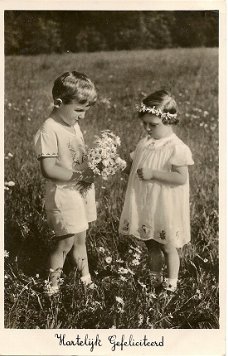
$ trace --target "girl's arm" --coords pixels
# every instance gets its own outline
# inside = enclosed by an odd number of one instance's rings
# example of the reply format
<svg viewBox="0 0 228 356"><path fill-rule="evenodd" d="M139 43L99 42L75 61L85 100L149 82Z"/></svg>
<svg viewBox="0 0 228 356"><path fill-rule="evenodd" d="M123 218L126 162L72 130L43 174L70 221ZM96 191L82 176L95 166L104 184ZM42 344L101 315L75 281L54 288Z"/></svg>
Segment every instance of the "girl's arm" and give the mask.
<svg viewBox="0 0 228 356"><path fill-rule="evenodd" d="M88 176L92 174L91 173L86 163L84 164L78 165L78 169L77 172L74 172L58 165L57 165L56 161L57 162L56 158L44 157L40 159L40 164L42 175L46 178L65 182L66 181L81 179L82 174L88 178ZM92 176L91 179L92 181Z"/></svg>
<svg viewBox="0 0 228 356"><path fill-rule="evenodd" d="M174 166L173 164L172 168L172 172L167 172L155 170L151 170L146 168L142 168L137 170L137 173L140 179L145 180L156 180L160 181L164 183L180 185L182 185L186 183L188 172L188 167L186 166Z"/></svg>

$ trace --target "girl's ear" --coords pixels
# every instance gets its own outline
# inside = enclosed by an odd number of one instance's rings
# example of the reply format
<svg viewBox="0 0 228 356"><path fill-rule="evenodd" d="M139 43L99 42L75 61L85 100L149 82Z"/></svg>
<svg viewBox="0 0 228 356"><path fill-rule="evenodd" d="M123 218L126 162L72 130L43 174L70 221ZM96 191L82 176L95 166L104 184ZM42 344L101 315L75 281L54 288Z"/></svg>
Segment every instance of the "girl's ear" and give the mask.
<svg viewBox="0 0 228 356"><path fill-rule="evenodd" d="M60 98L58 98L54 100L54 107L59 108L60 107L62 103L62 99Z"/></svg>

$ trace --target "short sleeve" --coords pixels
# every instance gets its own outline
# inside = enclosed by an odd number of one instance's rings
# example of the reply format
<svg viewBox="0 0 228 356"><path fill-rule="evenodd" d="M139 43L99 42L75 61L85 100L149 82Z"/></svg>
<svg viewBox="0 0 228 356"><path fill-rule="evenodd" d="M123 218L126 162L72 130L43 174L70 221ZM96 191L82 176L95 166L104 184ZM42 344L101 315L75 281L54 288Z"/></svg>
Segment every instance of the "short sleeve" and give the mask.
<svg viewBox="0 0 228 356"><path fill-rule="evenodd" d="M130 152L130 157L133 162L135 155L135 151L131 151L133 152Z"/></svg>
<svg viewBox="0 0 228 356"><path fill-rule="evenodd" d="M181 166L193 165L194 163L193 159L192 158L192 154L188 146L183 144L179 144L174 146L174 150L172 155L170 159L170 162L172 165Z"/></svg>
<svg viewBox="0 0 228 356"><path fill-rule="evenodd" d="M43 125L34 136L34 146L37 159L39 159L42 157L58 157L58 153L57 138L55 132L50 128L48 128Z"/></svg>

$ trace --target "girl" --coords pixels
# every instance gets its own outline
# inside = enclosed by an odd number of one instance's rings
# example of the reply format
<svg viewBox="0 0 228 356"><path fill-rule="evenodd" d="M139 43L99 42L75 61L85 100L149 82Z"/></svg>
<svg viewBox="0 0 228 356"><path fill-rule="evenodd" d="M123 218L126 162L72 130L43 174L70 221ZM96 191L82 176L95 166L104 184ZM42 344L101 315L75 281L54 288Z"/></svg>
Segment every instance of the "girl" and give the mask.
<svg viewBox="0 0 228 356"><path fill-rule="evenodd" d="M137 110L148 136L140 140L135 150L130 155L133 160L123 209L120 221L120 233L127 235L133 235L145 242L149 252L149 259L152 278L156 284L161 285L162 279L161 273L162 267L162 258L164 254L168 272L168 277L162 285L167 290L172 292L176 291L180 263L177 249L190 241L189 191L188 165L194 164L190 150L176 135L173 131L173 125L178 124L177 111L177 105L170 93L162 89L145 98Z"/></svg>
<svg viewBox="0 0 228 356"><path fill-rule="evenodd" d="M82 133L79 126L79 120L84 119L86 111L96 102L97 95L95 87L91 80L84 74L74 71L64 73L55 80L52 91L54 103L54 109L38 131L34 137L36 154L40 164L41 171L46 180L45 207L47 215L47 220L50 226L54 230L56 237L56 241L55 246L49 257L48 266L50 271L49 282L46 286L46 292L50 296L58 292L61 273L66 256L71 250L73 260L81 273L81 279L84 285L91 285L91 280L88 265L86 246L86 231L88 228L88 222L96 221L96 211L94 185L83 197L77 189L77 182L80 180L89 182L93 182L93 176L86 163L85 158L85 146Z"/></svg>

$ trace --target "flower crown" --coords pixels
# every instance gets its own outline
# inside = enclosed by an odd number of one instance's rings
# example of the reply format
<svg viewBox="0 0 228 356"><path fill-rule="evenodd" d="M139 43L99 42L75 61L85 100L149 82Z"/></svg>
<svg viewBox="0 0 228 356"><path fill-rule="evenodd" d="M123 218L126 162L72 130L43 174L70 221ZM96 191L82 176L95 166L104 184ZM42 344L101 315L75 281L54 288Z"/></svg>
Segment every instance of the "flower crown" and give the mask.
<svg viewBox="0 0 228 356"><path fill-rule="evenodd" d="M160 109L156 109L156 107L155 106L151 107L147 106L143 103L139 104L141 105L136 105L137 111L140 113L148 113L153 114L161 118L163 123L166 124L176 124L180 121L177 118L177 114L172 114L168 112L164 112Z"/></svg>

